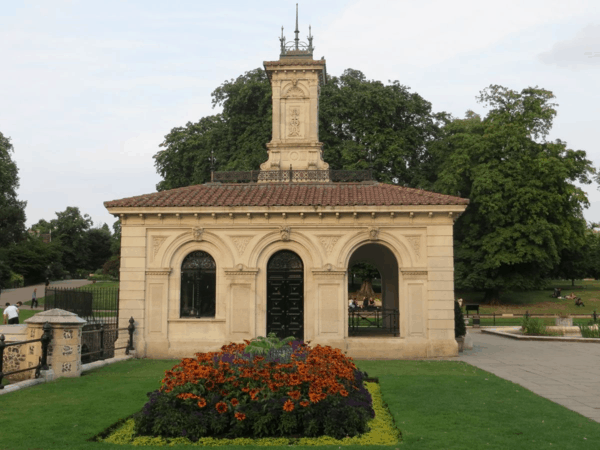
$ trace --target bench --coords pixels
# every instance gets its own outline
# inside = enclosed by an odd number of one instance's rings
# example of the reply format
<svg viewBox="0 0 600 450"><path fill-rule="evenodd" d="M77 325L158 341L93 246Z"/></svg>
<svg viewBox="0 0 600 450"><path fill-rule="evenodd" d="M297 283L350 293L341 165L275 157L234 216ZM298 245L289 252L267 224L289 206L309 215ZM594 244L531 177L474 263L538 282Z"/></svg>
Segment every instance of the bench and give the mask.
<svg viewBox="0 0 600 450"><path fill-rule="evenodd" d="M477 304L467 304L466 306L465 304L466 314L468 317L469 311L476 311L477 314L479 314L479 305Z"/></svg>

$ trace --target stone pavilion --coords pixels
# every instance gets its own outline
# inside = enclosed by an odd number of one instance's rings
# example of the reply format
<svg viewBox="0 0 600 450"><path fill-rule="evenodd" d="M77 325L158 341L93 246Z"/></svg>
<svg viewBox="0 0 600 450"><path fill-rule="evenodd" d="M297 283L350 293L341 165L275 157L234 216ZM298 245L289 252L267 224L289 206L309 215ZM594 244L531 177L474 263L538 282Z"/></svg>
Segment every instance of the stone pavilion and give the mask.
<svg viewBox="0 0 600 450"><path fill-rule="evenodd" d="M281 336L293 335L316 344L335 346L355 358L416 358L456 356L458 350L454 335L453 223L468 205L466 199L372 181L368 173L332 171L323 159L318 127L320 86L327 82L326 60L313 58L313 37L309 34L307 42L299 42L297 21L294 41L287 42L282 33L280 59L263 63L272 87L272 139L267 145L266 161L258 171L245 173L216 173L209 183L105 202L108 212L120 218L122 226L120 288L120 327L126 327L130 316L136 320L135 348L138 355L151 358L177 358L219 349L225 343L241 341L274 332ZM349 312L348 269L357 261L369 261L379 269L382 281L382 308L364 313L363 324L375 324L374 328L357 327L359 316Z"/></svg>

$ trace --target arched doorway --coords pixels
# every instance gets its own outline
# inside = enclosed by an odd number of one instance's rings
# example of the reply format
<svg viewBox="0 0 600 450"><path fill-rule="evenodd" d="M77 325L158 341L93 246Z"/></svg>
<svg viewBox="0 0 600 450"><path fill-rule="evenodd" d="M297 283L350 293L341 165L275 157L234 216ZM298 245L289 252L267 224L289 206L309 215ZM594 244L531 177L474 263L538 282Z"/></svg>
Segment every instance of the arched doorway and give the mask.
<svg viewBox="0 0 600 450"><path fill-rule="evenodd" d="M399 335L399 266L395 256L391 250L384 245L373 243L367 243L354 251L348 263L348 268L359 262L367 262L376 267L381 277L381 307L362 309L349 309L349 335L372 334L380 334Z"/></svg>
<svg viewBox="0 0 600 450"><path fill-rule="evenodd" d="M304 300L303 296L304 288L303 283L304 273L302 259L295 253L288 250L283 250L274 254L269 260L267 267L267 333L274 333L281 338L293 336L301 341L304 337Z"/></svg>

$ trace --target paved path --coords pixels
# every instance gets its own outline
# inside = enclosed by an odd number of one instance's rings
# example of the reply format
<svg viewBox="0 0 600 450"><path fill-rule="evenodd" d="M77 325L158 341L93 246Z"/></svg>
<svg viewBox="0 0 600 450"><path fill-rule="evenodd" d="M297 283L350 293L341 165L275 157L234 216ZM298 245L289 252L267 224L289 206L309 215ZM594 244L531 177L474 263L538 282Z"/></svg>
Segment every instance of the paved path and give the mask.
<svg viewBox="0 0 600 450"><path fill-rule="evenodd" d="M45 286L44 282L37 285L28 286L23 288L3 290L0 295L0 309L4 309L6 303L15 304L18 300L24 303L31 301L33 290L37 288L37 298L44 297ZM79 279L77 280L68 280L51 282L50 287L72 287L74 288L93 283L85 279ZM30 305L23 305L23 308L30 309ZM33 309L43 310L43 306Z"/></svg>
<svg viewBox="0 0 600 450"><path fill-rule="evenodd" d="M474 342L473 350L466 350L460 355L459 359L503 378L519 384L537 394L553 401L600 423L600 344L586 343L519 341L469 330Z"/></svg>

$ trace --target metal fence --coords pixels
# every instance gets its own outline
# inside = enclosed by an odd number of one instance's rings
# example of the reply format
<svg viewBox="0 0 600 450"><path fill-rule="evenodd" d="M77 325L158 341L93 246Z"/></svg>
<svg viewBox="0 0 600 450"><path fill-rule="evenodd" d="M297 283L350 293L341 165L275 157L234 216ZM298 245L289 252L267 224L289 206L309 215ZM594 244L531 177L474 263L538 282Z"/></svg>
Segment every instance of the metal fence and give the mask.
<svg viewBox="0 0 600 450"><path fill-rule="evenodd" d="M75 313L88 322L82 329L82 363L87 363L114 357L115 343L119 336L119 332L126 329L118 329L119 293L119 287L108 288L96 285L88 285L80 288L47 288L44 306L45 310L60 308Z"/></svg>
<svg viewBox="0 0 600 450"><path fill-rule="evenodd" d="M135 329L133 316L129 320L129 327L117 328L116 324L112 324L96 323L85 325L82 332L82 350L81 359L82 365L96 361L114 357L115 350L126 349L127 356L133 348L133 333ZM128 335L128 344L123 347L115 347L115 344L118 339L119 334L127 331Z"/></svg>
<svg viewBox="0 0 600 450"><path fill-rule="evenodd" d="M490 314L481 314L465 316L465 319L469 319L469 325L477 324L481 326L514 326L521 325L524 317L533 317L543 319L546 325L554 325L555 318L558 317L554 314L530 314L527 312L524 314L498 314L494 313ZM600 315L595 312L591 314L576 314L572 316L573 320L573 325L586 325L591 322L596 323L600 323Z"/></svg>
<svg viewBox="0 0 600 450"><path fill-rule="evenodd" d="M49 368L47 362L48 350L48 346L51 340L51 326L47 321L43 327L44 332L42 338L24 341L14 342L7 344L5 342L5 338L4 334L0 334L0 389L5 388L2 383L3 377L20 373L32 370L35 370L35 378L39 378L41 370L48 370ZM4 353L7 348L28 344L37 343L37 342L41 343L42 351L42 355L39 359L39 363L35 366L8 372L4 372Z"/></svg>
<svg viewBox="0 0 600 450"><path fill-rule="evenodd" d="M58 308L73 312L90 323L118 324L119 291L118 287L110 288L105 288L92 285L79 288L64 288L52 287L46 288L44 308L46 310Z"/></svg>
<svg viewBox="0 0 600 450"><path fill-rule="evenodd" d="M348 336L365 336L388 335L399 336L399 309L370 308L364 309L350 308L348 312Z"/></svg>

